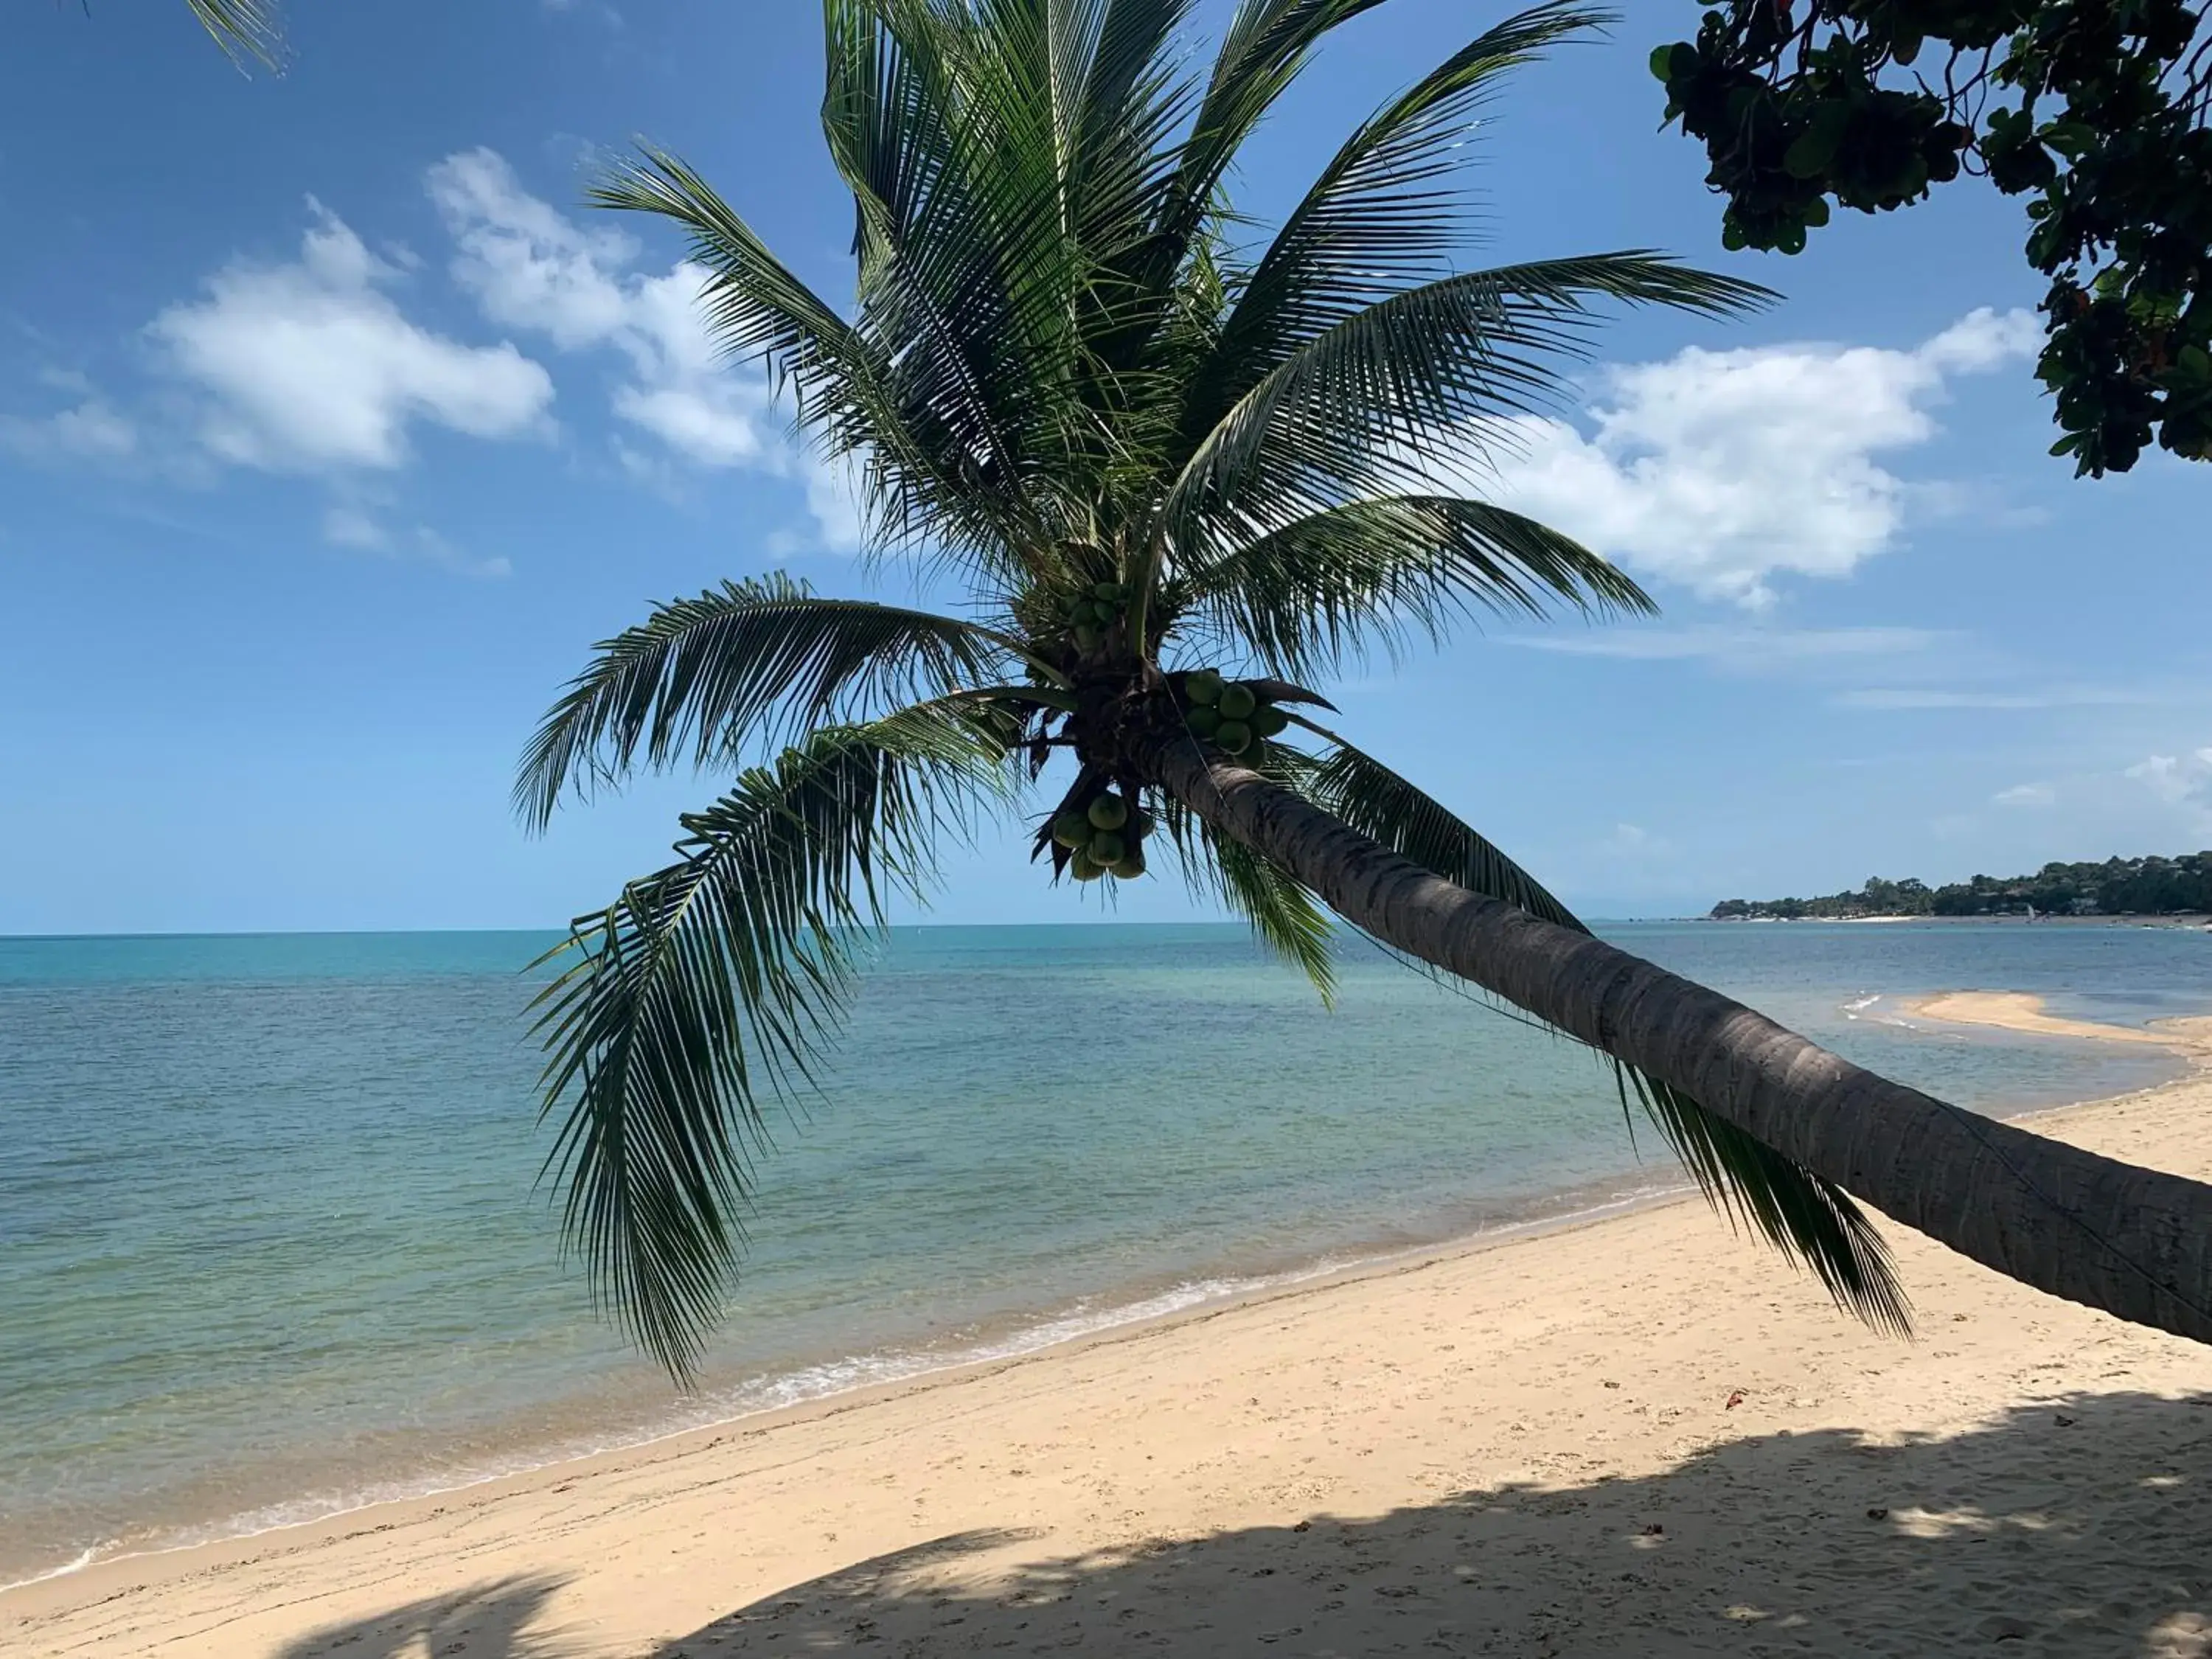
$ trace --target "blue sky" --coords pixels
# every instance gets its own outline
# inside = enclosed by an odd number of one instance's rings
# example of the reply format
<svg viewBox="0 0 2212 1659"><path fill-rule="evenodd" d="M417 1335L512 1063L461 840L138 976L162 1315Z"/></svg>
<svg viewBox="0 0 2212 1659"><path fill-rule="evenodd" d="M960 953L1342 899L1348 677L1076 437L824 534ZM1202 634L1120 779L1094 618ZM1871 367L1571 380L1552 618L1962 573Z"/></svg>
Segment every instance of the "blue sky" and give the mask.
<svg viewBox="0 0 2212 1659"><path fill-rule="evenodd" d="M842 294L848 216L818 143L818 12L807 5L528 0L295 6L289 72L242 79L196 31L179 0L19 8L0 70L0 933L553 925L662 860L679 806L714 793L710 781L657 779L526 839L506 806L513 760L538 714L596 638L720 576L785 567L831 591L909 592L898 573L870 579L851 555L848 509L784 434L755 380L707 357L672 239L578 205L594 161L641 135L685 155L814 283ZM1654 6L1614 42L1571 51L1513 87L1477 147L1496 258L1659 246L1784 289L1787 303L1744 324L1627 317L1603 335L1570 419L1531 426L1496 488L1613 554L1650 586L1667 614L1649 626L1497 628L1344 684L1345 722L1593 915L1689 914L1725 896L1832 890L1875 872L1944 879L2069 859L2212 845L2212 646L2201 502L2212 475L2155 459L2130 477L2089 485L2048 459L2016 206L1969 187L1880 222L1848 216L1796 261L1723 254L1696 151L1656 129ZM1253 152L1239 189L1249 211L1280 212L1353 121L1504 9L1397 0L1346 33ZM1097 895L1046 888L1009 840L952 859L938 920L1060 921L1101 914ZM1188 914L1171 884L1147 881L1121 896L1124 920Z"/></svg>

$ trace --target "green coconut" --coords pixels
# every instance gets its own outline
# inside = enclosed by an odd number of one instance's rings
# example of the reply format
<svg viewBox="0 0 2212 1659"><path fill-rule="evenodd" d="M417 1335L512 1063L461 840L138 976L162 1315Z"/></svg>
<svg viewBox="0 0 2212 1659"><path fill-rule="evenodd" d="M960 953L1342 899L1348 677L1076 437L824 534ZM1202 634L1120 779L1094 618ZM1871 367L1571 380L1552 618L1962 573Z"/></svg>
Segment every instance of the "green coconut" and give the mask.
<svg viewBox="0 0 2212 1659"><path fill-rule="evenodd" d="M1278 736L1286 730L1290 723L1289 716L1279 708L1273 705L1261 705L1247 722L1259 737L1270 738Z"/></svg>
<svg viewBox="0 0 2212 1659"><path fill-rule="evenodd" d="M1060 811L1052 819L1051 832L1053 840L1060 846L1072 850L1083 845L1091 833L1092 828L1084 812L1078 809L1069 808Z"/></svg>
<svg viewBox="0 0 2212 1659"><path fill-rule="evenodd" d="M1097 627L1085 623L1079 623L1073 629L1074 641L1079 649L1085 653L1091 653L1097 650L1102 642L1102 636Z"/></svg>
<svg viewBox="0 0 2212 1659"><path fill-rule="evenodd" d="M1146 868L1146 861L1140 848L1132 848L1126 852L1123 857L1110 866L1110 872L1120 879L1134 879L1144 875Z"/></svg>
<svg viewBox="0 0 2212 1659"><path fill-rule="evenodd" d="M1103 626L1110 624L1120 618L1120 608L1111 601L1096 600L1091 603L1090 609L1092 617Z"/></svg>
<svg viewBox="0 0 2212 1659"><path fill-rule="evenodd" d="M1068 873L1078 882L1095 881L1105 873L1104 867L1093 859L1086 849L1078 848L1072 853L1068 863Z"/></svg>
<svg viewBox="0 0 2212 1659"><path fill-rule="evenodd" d="M1186 717L1187 726L1194 735L1204 741L1213 738L1221 723L1221 717L1214 708L1200 704L1191 708Z"/></svg>
<svg viewBox="0 0 2212 1659"><path fill-rule="evenodd" d="M1099 830L1091 836L1086 846L1088 856L1099 865L1109 867L1127 854L1130 847L1123 836L1115 831Z"/></svg>
<svg viewBox="0 0 2212 1659"><path fill-rule="evenodd" d="M1185 678L1183 688L1186 699L1196 708L1214 705L1223 693L1224 684L1218 671L1203 669L1193 672Z"/></svg>
<svg viewBox="0 0 2212 1659"><path fill-rule="evenodd" d="M1255 740L1249 726L1243 721L1223 720L1214 735L1213 741L1222 749L1233 755L1243 753Z"/></svg>
<svg viewBox="0 0 2212 1659"><path fill-rule="evenodd" d="M1237 721L1248 720L1258 707L1258 697L1249 686L1240 684L1231 684L1224 686L1215 703L1224 720Z"/></svg>
<svg viewBox="0 0 2212 1659"><path fill-rule="evenodd" d="M1109 580L1101 580L1094 585L1092 591L1096 599L1105 601L1114 601L1121 597L1121 590L1119 584Z"/></svg>
<svg viewBox="0 0 2212 1659"><path fill-rule="evenodd" d="M1086 815L1090 824L1098 830L1119 830L1127 823L1129 816L1128 805L1121 796L1109 793L1100 794L1089 804Z"/></svg>

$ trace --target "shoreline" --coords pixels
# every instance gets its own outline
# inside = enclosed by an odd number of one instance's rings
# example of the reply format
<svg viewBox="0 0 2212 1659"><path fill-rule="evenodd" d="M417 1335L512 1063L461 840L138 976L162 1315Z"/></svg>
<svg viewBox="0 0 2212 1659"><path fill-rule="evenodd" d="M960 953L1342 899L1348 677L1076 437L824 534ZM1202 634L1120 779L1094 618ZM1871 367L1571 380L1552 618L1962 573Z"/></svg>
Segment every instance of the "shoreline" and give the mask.
<svg viewBox="0 0 2212 1659"><path fill-rule="evenodd" d="M1473 1256L1524 1240L1598 1225L1644 1211L1678 1205L1698 1195L1686 1179L1653 1184L1624 1177L1544 1194L1532 1200L1589 1198L1568 1208L1484 1226L1468 1231L1227 1280L1237 1287L1159 1309L1155 1304L1173 1299L1174 1290L1110 1305L1094 1325L1059 1336L1047 1334L1074 1322L1073 1316L1050 1314L984 1351L933 1357L917 1354L915 1368L864 1382L845 1383L787 1402L746 1407L702 1422L617 1431L608 1445L565 1451L438 1486L349 1501L341 1498L323 1512L220 1532L212 1530L251 1519L253 1510L180 1531L209 1531L210 1535L104 1553L95 1546L69 1563L0 1584L0 1617L8 1613L10 1595L101 1571L204 1551L221 1551L287 1534L332 1529L368 1513L427 1504L653 1451L685 1440L805 1421L884 1400L904 1398L943 1385L1303 1293ZM2075 1103L2025 1114L2074 1109ZM289 1503L312 1505L313 1493Z"/></svg>
<svg viewBox="0 0 2212 1659"><path fill-rule="evenodd" d="M888 1417L933 1422L975 1395L1023 1395L1030 1380L1116 1364L1164 1346L1188 1350L1203 1333L1311 1317L1322 1304L1403 1299L1409 1285L1439 1277L1485 1283L1531 1256L1607 1257L1603 1240L1637 1232L1698 1237L1711 1225L1683 1187L1311 1272L1236 1295L1107 1327L1020 1353L972 1360L499 1475L443 1492L382 1502L246 1534L109 1558L0 1590L0 1638L29 1636L106 1617L100 1609L149 1597L160 1601L246 1571L290 1576L321 1559L359 1551L392 1534L434 1530L457 1513L486 1525L506 1515L510 1549L527 1557L540 1540L526 1515L580 1484L689 1481L734 1449L829 1436ZM2212 1058L2212 1018L2161 1022L2154 1031L2048 1019L2035 1000L2014 994L1957 993L1916 1000L1922 1016L2038 1034L2159 1042L2192 1061L2188 1077L2147 1090L2023 1114L2062 1129L2117 1130L2130 1118L2169 1116L2177 1106L2197 1129L2212 1115L2202 1084ZM1728 1271L1803 1299L1807 1286L1747 1242L1721 1250ZM2044 1308L2093 1321L2100 1317L2039 1297L1948 1257L1948 1261ZM1904 1237L1900 1258L1933 1249ZM1842 1324L1815 1296L1816 1316ZM35 1650L58 1654L82 1650L60 1644Z"/></svg>
<svg viewBox="0 0 2212 1659"><path fill-rule="evenodd" d="M1267 1272L1175 1280L1161 1287L1133 1287L1130 1299L1105 1306L1090 1324L1073 1310L1051 1310L973 1350L867 1352L844 1360L883 1359L896 1367L884 1376L836 1384L784 1402L741 1405L721 1416L676 1423L634 1422L608 1429L600 1445L552 1444L518 1454L514 1462L441 1482L434 1476L326 1496L312 1492L203 1523L177 1527L180 1538L107 1552L94 1545L71 1561L0 1583L0 1615L12 1593L104 1569L252 1542L283 1534L333 1528L373 1511L447 1500L706 1436L813 1416L1106 1341L1320 1288L1475 1255L1516 1241L1603 1224L1644 1210L1681 1204L1698 1196L1696 1187L1669 1165L1656 1164L1632 1174L1532 1196L1525 1201L1534 1214L1395 1246L1364 1247ZM2145 1044L2212 1065L2212 1042L2201 1046L2183 1032L2049 1019L2039 1014L2039 997L2021 993L1948 992L1900 1000L1895 1006L1905 1017L2007 1030L2020 1034ZM2112 1096L2037 1105L2003 1113L2002 1121L2021 1122L2110 1105L2173 1086L2194 1073ZM264 1521L259 1516L288 1510L309 1512ZM1234 1287L1215 1292L1200 1288L1217 1282ZM2212 1036L2212 1015L2201 1021Z"/></svg>
<svg viewBox="0 0 2212 1659"><path fill-rule="evenodd" d="M2212 914L2185 913L2086 915L2039 914L2032 918L2022 915L1889 915L1838 916L1717 916L1705 915L1681 920L1729 925L1747 924L1826 925L1895 925L1911 924L1950 927L1997 926L2057 926L2075 928L2118 927L2212 932Z"/></svg>

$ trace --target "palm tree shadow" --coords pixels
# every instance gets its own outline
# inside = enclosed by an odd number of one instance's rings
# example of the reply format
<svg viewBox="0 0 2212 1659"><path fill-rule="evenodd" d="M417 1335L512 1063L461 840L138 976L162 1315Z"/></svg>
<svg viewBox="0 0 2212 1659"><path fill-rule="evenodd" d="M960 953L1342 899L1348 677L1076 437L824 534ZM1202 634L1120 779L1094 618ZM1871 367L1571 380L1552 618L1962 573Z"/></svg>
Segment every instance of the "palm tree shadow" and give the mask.
<svg viewBox="0 0 2212 1659"><path fill-rule="evenodd" d="M2122 1393L2071 1396L2014 1410L1966 1434L1885 1442L1845 1430L1729 1440L1653 1475L1564 1486L1492 1486L1368 1520L1324 1518L1046 1559L976 1561L993 1540L960 1534L759 1598L658 1650L654 1659L717 1659L722 1655L872 1651L915 1658L981 1651L1342 1656L1403 1652L1566 1656L1751 1654L1921 1655L1967 1651L2134 1659L2212 1659L2212 1395L2185 1400Z"/></svg>
<svg viewBox="0 0 2212 1659"><path fill-rule="evenodd" d="M285 1645L273 1659L421 1659L421 1656L465 1655L471 1659L568 1659L578 1651L543 1624L548 1602L567 1580L553 1576L520 1576L482 1583L459 1594L428 1599L387 1610L366 1620L327 1626Z"/></svg>

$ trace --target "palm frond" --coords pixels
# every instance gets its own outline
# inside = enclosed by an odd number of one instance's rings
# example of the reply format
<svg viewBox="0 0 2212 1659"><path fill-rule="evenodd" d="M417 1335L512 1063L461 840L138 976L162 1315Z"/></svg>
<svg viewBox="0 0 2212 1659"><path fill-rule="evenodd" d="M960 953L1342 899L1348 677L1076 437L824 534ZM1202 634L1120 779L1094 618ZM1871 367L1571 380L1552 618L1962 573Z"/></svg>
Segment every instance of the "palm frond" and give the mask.
<svg viewBox="0 0 2212 1659"><path fill-rule="evenodd" d="M1626 1110L1630 1092L1659 1129L1712 1206L1734 1223L1746 1224L1788 1259L1809 1269L1837 1303L1876 1329L1908 1336L1911 1330L1911 1308L1886 1242L1869 1216L1841 1187L1814 1174L1705 1109L1680 1091L1621 1063L1613 1063Z"/></svg>
<svg viewBox="0 0 2212 1659"><path fill-rule="evenodd" d="M1840 1305L1877 1328L1909 1331L1910 1309L1883 1240L1871 1221L1847 1193L1707 1111L1682 1091L1608 1057L1626 1112L1632 1095L1673 1149L1710 1203L1731 1220L1749 1225L1791 1261L1808 1268ZM1497 847L1401 775L1330 732L1334 747L1299 783L1308 797L1364 835L1468 890L1504 900L1559 927L1589 931L1567 908Z"/></svg>
<svg viewBox="0 0 2212 1659"><path fill-rule="evenodd" d="M754 1162L768 1149L763 1101L805 1085L838 1030L861 943L883 924L890 895L927 896L938 836L1009 799L1019 786L1006 747L1019 722L1006 710L968 700L917 705L864 725L820 729L769 765L749 769L714 807L684 818L678 861L629 885L606 911L580 919L550 959L567 965L539 995L537 1031L550 1056L542 1081L546 1112L567 1111L547 1165L564 1198L564 1231L587 1265L597 1294L644 1347L680 1379L690 1376L738 1256Z"/></svg>
<svg viewBox="0 0 2212 1659"><path fill-rule="evenodd" d="M1148 246L1154 284L1181 266L1217 211L1217 195L1243 145L1310 63L1317 46L1330 32L1382 3L1383 0L1241 0L1223 36L1201 101L1161 198L1153 238Z"/></svg>
<svg viewBox="0 0 2212 1659"><path fill-rule="evenodd" d="M283 40L277 0L188 0L195 17L233 59L242 66L250 61L273 69L281 68Z"/></svg>
<svg viewBox="0 0 2212 1659"><path fill-rule="evenodd" d="M596 647L598 655L547 714L525 754L514 794L526 823L542 830L568 786L615 781L641 763L657 769L688 758L696 765L738 761L758 744L776 743L793 732L851 720L909 699L942 695L995 679L1018 651L1018 643L959 619L867 601L819 598L805 584L775 573L659 606L647 621Z"/></svg>
<svg viewBox="0 0 2212 1659"><path fill-rule="evenodd" d="M1013 556L1064 533L1071 480L1058 470L1032 465L1039 437L1066 422L1075 338L1070 306L1083 256L1062 216L1062 175L1050 101L1051 43L1031 8L1000 8L984 15L925 0L826 0L829 82L822 117L832 157L854 198L861 327L896 344L894 392L902 405L927 412L965 453L968 489L986 495L1019 526L1006 550Z"/></svg>
<svg viewBox="0 0 2212 1659"><path fill-rule="evenodd" d="M1238 544L1334 505L1433 486L1439 477L1464 476L1513 419L1553 408L1563 392L1562 368L1583 355L1601 301L1657 305L1713 316L1735 314L1771 297L1757 285L1686 268L1664 256L1634 251L1471 271L1396 293L1314 336L1266 374L1197 440L1160 509L1156 536L1180 549Z"/></svg>
<svg viewBox="0 0 2212 1659"><path fill-rule="evenodd" d="M1451 185L1475 113L1503 75L1540 57L1547 46L1608 21L1611 14L1566 0L1552 0L1486 31L1356 130L1284 222L1246 280L1212 360L1191 385L1190 425L1195 433L1208 429L1231 404L1303 343L1378 301L1449 274L1467 228L1464 197Z"/></svg>
<svg viewBox="0 0 2212 1659"><path fill-rule="evenodd" d="M1306 975L1327 1007L1334 1006L1336 981L1334 945L1337 927L1328 910L1296 877L1255 850L1218 831L1180 799L1164 793L1158 802L1162 822L1180 858L1186 883L1199 897L1217 899L1249 924L1256 939L1283 962ZM1267 775L1290 784L1303 779L1311 762L1300 751L1270 744L1268 753L1256 763Z"/></svg>
<svg viewBox="0 0 2212 1659"><path fill-rule="evenodd" d="M593 206L653 214L680 228L703 275L702 297L710 332L732 358L760 362L779 390L793 394L795 421L829 459L850 463L860 473L868 549L930 540L989 555L1024 532L1026 522L1009 501L981 486L971 432L898 372L896 344L848 323L777 258L739 215L686 163L665 152L647 149L611 168L587 193Z"/></svg>
<svg viewBox="0 0 2212 1659"><path fill-rule="evenodd" d="M1210 834L1205 834L1213 866L1216 891L1230 908L1249 922L1256 936L1289 965L1304 973L1318 992L1325 1006L1334 1006L1336 980L1333 948L1336 928L1328 912L1293 876L1241 842Z"/></svg>
<svg viewBox="0 0 2212 1659"><path fill-rule="evenodd" d="M1412 632L1438 641L1455 621L1477 608L1501 614L1541 616L1548 601L1561 602L1586 616L1656 611L1654 603L1626 574L1571 538L1520 514L1458 497L1424 495L1347 502L1291 523L1219 557L1200 554L1170 577L1163 601L1171 614L1197 611L1212 630L1238 638L1274 671L1297 677L1340 666L1346 658L1378 642L1394 655Z"/></svg>
<svg viewBox="0 0 2212 1659"><path fill-rule="evenodd" d="M1303 720L1334 745L1299 782L1300 792L1360 833L1468 890L1499 898L1557 925L1587 931L1566 907L1493 843L1399 774L1333 733Z"/></svg>

